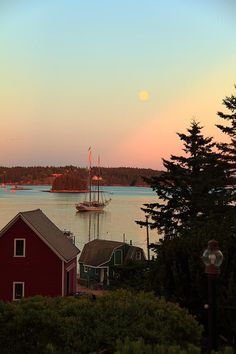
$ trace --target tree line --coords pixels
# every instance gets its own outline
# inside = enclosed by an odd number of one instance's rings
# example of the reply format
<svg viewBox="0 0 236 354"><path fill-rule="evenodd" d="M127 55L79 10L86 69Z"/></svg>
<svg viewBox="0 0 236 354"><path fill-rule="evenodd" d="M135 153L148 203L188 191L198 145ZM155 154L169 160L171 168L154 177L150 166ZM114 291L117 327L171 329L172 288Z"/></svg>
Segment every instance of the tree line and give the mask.
<svg viewBox="0 0 236 354"><path fill-rule="evenodd" d="M70 165L71 166L63 166L59 167L51 166L44 166L22 167L18 166L14 167L8 167L0 166L0 183L27 184L52 184L57 179L56 185L61 186L54 189L62 189L66 186L69 185L68 189L72 189L77 186L79 186L83 189L88 180L88 171L86 168L78 167ZM100 167L100 173L103 179L101 184L108 185L142 186L147 186L147 184L142 178L160 174L160 171L142 168L120 167ZM98 172L97 168L93 167L91 174L97 176Z"/></svg>

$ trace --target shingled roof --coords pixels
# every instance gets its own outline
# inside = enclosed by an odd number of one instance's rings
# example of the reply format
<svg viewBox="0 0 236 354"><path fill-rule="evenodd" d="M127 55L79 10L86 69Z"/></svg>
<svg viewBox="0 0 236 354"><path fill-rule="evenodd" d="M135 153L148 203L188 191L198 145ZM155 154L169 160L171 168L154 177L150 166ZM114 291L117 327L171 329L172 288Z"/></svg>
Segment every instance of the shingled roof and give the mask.
<svg viewBox="0 0 236 354"><path fill-rule="evenodd" d="M114 250L115 249L125 244L122 242L108 240L104 240L96 239L85 244L80 256L79 261L81 263L85 263L83 264L88 265L96 267L101 265L109 261L111 257Z"/></svg>
<svg viewBox="0 0 236 354"><path fill-rule="evenodd" d="M143 258L146 259L143 249L139 247L135 246L130 246L130 247L126 255L125 261L128 260L135 260L136 254L137 252L141 252L143 254Z"/></svg>
<svg viewBox="0 0 236 354"><path fill-rule="evenodd" d="M67 262L76 257L80 251L64 234L40 209L30 211L20 212L0 231L0 237L20 218L40 237L44 240L47 245L61 258Z"/></svg>

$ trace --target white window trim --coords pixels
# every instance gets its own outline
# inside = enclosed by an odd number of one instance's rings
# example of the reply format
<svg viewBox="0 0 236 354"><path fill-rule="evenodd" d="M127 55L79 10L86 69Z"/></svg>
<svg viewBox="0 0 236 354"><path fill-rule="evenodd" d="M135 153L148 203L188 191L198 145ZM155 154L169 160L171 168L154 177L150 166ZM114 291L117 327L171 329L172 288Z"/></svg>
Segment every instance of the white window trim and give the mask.
<svg viewBox="0 0 236 354"><path fill-rule="evenodd" d="M114 255L114 265L122 265L123 263L123 253L121 249L117 249L119 250L115 250ZM121 263L116 263L116 253L117 253L120 252L121 254Z"/></svg>
<svg viewBox="0 0 236 354"><path fill-rule="evenodd" d="M14 240L14 257L25 257L25 252L26 240L23 238L17 238L15 239ZM23 255L16 255L16 241L24 241L23 251Z"/></svg>
<svg viewBox="0 0 236 354"><path fill-rule="evenodd" d="M16 299L15 296L15 286L16 284L20 284L24 285L22 287L22 298L24 298L25 288L25 283L23 282L15 281L17 282L13 282L13 301L18 301L21 299Z"/></svg>

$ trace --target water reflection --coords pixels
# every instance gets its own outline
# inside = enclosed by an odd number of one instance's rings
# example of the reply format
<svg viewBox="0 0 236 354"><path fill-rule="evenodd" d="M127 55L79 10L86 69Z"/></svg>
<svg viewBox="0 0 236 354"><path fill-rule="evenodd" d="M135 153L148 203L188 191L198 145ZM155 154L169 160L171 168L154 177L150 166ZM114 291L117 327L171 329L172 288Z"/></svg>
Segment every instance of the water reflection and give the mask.
<svg viewBox="0 0 236 354"><path fill-rule="evenodd" d="M94 239L99 239L101 230L102 230L102 234L104 234L104 222L105 222L107 212L105 211L98 211L94 212L90 212L78 213L76 215L81 219L83 226L83 230L87 230L88 241L90 241ZM104 238L104 235L103 236L102 238Z"/></svg>

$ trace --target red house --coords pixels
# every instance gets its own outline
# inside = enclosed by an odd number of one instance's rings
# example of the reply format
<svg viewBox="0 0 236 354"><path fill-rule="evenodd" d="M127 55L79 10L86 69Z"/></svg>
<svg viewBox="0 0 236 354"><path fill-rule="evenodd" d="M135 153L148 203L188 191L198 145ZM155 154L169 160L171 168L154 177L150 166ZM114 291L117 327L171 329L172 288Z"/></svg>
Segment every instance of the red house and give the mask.
<svg viewBox="0 0 236 354"><path fill-rule="evenodd" d="M39 295L46 296L66 296L76 291L77 260L77 256L80 251L48 217L39 209L31 211L19 212L0 232L0 300L7 301L18 300L24 297Z"/></svg>

